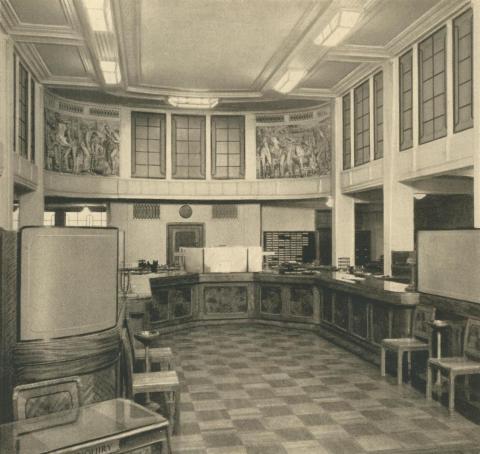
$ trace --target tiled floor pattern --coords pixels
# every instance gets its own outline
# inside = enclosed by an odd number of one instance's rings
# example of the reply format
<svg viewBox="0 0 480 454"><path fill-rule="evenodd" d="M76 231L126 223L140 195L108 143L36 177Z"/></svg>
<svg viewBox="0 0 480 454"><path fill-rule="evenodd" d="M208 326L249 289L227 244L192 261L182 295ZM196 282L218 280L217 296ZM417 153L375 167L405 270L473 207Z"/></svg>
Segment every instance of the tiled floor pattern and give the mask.
<svg viewBox="0 0 480 454"><path fill-rule="evenodd" d="M162 338L163 345L170 345L176 354L178 371L183 384L181 411L181 434L173 438L174 452L184 454L306 454L419 453L480 453L480 427L458 415L449 417L444 407L436 402L427 402L423 395L407 385L397 387L392 378L380 379L378 368L310 332L257 325L228 325L205 327L174 333Z"/></svg>

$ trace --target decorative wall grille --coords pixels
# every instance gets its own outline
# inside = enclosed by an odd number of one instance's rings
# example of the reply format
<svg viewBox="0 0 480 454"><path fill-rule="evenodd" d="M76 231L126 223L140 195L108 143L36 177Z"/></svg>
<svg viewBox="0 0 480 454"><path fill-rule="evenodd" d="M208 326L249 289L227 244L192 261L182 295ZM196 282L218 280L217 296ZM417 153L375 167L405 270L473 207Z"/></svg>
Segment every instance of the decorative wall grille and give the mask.
<svg viewBox="0 0 480 454"><path fill-rule="evenodd" d="M133 219L148 219L146 220L155 219L160 219L160 204L156 203L135 203L133 209Z"/></svg>
<svg viewBox="0 0 480 454"><path fill-rule="evenodd" d="M75 104L69 103L63 101L59 101L58 106L60 110L72 113L81 114L83 114L83 106Z"/></svg>
<svg viewBox="0 0 480 454"><path fill-rule="evenodd" d="M290 121L303 121L311 119L314 117L314 112L302 112L298 113L290 114L289 117Z"/></svg>
<svg viewBox="0 0 480 454"><path fill-rule="evenodd" d="M91 115L103 117L107 117L118 118L119 116L119 112L118 110L108 109L102 108L93 107L89 108L89 114Z"/></svg>
<svg viewBox="0 0 480 454"><path fill-rule="evenodd" d="M262 115L260 116L256 116L256 122L259 123L273 123L284 122L285 118L284 119L284 115Z"/></svg>
<svg viewBox="0 0 480 454"><path fill-rule="evenodd" d="M221 205L212 205L212 218L217 219L231 219L238 218L238 205L223 204Z"/></svg>

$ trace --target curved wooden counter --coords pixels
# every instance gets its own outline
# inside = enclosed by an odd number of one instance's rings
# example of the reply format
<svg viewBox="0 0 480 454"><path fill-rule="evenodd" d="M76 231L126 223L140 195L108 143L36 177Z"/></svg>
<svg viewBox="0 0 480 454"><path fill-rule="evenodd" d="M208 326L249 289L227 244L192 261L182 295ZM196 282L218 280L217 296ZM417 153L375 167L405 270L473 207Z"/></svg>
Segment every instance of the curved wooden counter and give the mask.
<svg viewBox="0 0 480 454"><path fill-rule="evenodd" d="M199 274L177 273L167 274L151 279L152 299L130 300L130 312L145 313L147 325L164 332L186 327L229 320L240 322L256 321L315 330L349 348L376 356L381 339L389 337L402 337L411 335L411 318L413 310L419 299L419 294L405 291L407 285L370 278L363 281L352 281L352 276L341 273L321 273L309 275L285 275L264 272L260 273L221 273Z"/></svg>

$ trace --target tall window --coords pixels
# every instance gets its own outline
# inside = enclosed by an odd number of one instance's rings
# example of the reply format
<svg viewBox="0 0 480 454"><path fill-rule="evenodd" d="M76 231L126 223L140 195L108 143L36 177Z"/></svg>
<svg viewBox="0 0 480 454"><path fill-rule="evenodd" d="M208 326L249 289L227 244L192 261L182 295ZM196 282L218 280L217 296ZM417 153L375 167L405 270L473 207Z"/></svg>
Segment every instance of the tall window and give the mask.
<svg viewBox="0 0 480 454"><path fill-rule="evenodd" d="M468 128L473 127L473 21L472 9L470 9L458 17L453 22L453 42L454 50L453 54L454 78L454 132L458 132Z"/></svg>
<svg viewBox="0 0 480 454"><path fill-rule="evenodd" d="M343 169L345 170L351 168L351 119L350 94L346 94L343 98L342 103L343 104L342 109L343 147Z"/></svg>
<svg viewBox="0 0 480 454"><path fill-rule="evenodd" d="M368 80L354 89L354 119L355 139L354 146L355 150L354 159L356 166L366 163L370 160L370 127L369 90L369 82Z"/></svg>
<svg viewBox="0 0 480 454"><path fill-rule="evenodd" d="M172 115L172 174L173 178L182 179L200 179L205 178L205 117L201 116Z"/></svg>
<svg viewBox="0 0 480 454"><path fill-rule="evenodd" d="M35 83L32 78L30 81L30 157L31 161L35 161Z"/></svg>
<svg viewBox="0 0 480 454"><path fill-rule="evenodd" d="M16 151L17 133L17 126L16 122L17 116L17 57L15 53L13 56L13 150Z"/></svg>
<svg viewBox="0 0 480 454"><path fill-rule="evenodd" d="M165 178L165 115L156 113L132 112L132 177L141 178Z"/></svg>
<svg viewBox="0 0 480 454"><path fill-rule="evenodd" d="M211 123L212 147L212 176L217 179L240 178L244 177L244 170L245 166L244 161L244 117L240 116L212 116Z"/></svg>
<svg viewBox="0 0 480 454"><path fill-rule="evenodd" d="M400 57L399 62L399 71L400 93L399 101L400 131L399 137L400 141L400 150L405 150L413 146L412 112L412 49Z"/></svg>
<svg viewBox="0 0 480 454"><path fill-rule="evenodd" d="M19 121L18 140L19 152L21 156L28 159L28 93L29 89L28 80L28 73L24 66L20 63L19 68Z"/></svg>
<svg viewBox="0 0 480 454"><path fill-rule="evenodd" d="M383 157L384 148L383 129L383 72L378 72L380 73L375 74L373 79L374 89L374 136L375 140L374 147L374 159L379 159Z"/></svg>
<svg viewBox="0 0 480 454"><path fill-rule="evenodd" d="M419 143L425 143L445 136L447 132L446 121L446 28L444 27L420 43L418 49L419 79Z"/></svg>

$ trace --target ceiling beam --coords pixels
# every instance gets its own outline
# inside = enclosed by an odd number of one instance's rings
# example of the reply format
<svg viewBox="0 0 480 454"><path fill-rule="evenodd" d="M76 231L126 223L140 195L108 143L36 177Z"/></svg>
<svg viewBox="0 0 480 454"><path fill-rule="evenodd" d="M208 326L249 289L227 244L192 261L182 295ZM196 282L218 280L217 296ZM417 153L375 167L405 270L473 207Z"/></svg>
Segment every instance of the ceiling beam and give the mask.
<svg viewBox="0 0 480 454"><path fill-rule="evenodd" d="M350 62L361 63L366 62L370 62L374 63L381 62L387 59L391 58L391 56L384 47L380 46L347 45L343 45L332 49L325 57L325 61Z"/></svg>

